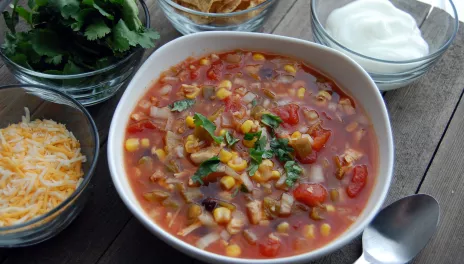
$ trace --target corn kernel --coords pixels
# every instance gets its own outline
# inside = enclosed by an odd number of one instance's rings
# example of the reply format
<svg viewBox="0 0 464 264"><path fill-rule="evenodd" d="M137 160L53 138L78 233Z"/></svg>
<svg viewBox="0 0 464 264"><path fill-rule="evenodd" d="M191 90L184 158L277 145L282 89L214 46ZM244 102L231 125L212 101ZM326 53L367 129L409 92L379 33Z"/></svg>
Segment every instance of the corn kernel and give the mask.
<svg viewBox="0 0 464 264"><path fill-rule="evenodd" d="M273 170L271 174L271 178L269 179L280 179L281 175L281 173L279 171L275 170Z"/></svg>
<svg viewBox="0 0 464 264"><path fill-rule="evenodd" d="M326 99L330 101L332 99L332 95L328 92L324 90L320 90L318 93L317 97L321 98L321 97Z"/></svg>
<svg viewBox="0 0 464 264"><path fill-rule="evenodd" d="M229 80L224 80L220 82L218 86L220 88L226 88L227 90L231 90L232 86L232 82Z"/></svg>
<svg viewBox="0 0 464 264"><path fill-rule="evenodd" d="M335 212L335 207L332 205L326 205L326 207L325 207L328 213L329 212Z"/></svg>
<svg viewBox="0 0 464 264"><path fill-rule="evenodd" d="M233 93L225 88L220 88L216 93L217 98L221 100L222 100L228 97Z"/></svg>
<svg viewBox="0 0 464 264"><path fill-rule="evenodd" d="M245 134L250 132L253 127L254 124L252 120L246 120L246 121L242 123L241 128L242 133L244 133Z"/></svg>
<svg viewBox="0 0 464 264"><path fill-rule="evenodd" d="M223 207L219 207L213 210L213 216L216 223L221 224L226 224L230 221L231 217L231 211L227 208Z"/></svg>
<svg viewBox="0 0 464 264"><path fill-rule="evenodd" d="M292 65L288 64L284 66L284 70L291 74L295 74L296 72L296 68Z"/></svg>
<svg viewBox="0 0 464 264"><path fill-rule="evenodd" d="M188 153L192 153L196 152L198 146L198 142L195 141L197 140L187 140L184 147L185 147L185 151Z"/></svg>
<svg viewBox="0 0 464 264"><path fill-rule="evenodd" d="M255 143L257 140L257 138L253 138L252 140L243 140L243 144L247 147L249 148L253 148Z"/></svg>
<svg viewBox="0 0 464 264"><path fill-rule="evenodd" d="M227 130L225 129L221 129L219 133L219 136L224 136L226 134Z"/></svg>
<svg viewBox="0 0 464 264"><path fill-rule="evenodd" d="M182 84L182 92L183 92L185 97L189 99L195 99L201 91L201 88L197 86L193 85Z"/></svg>
<svg viewBox="0 0 464 264"><path fill-rule="evenodd" d="M156 148L155 153L159 159L160 161L164 161L164 160L166 157L166 152L162 149L157 149Z"/></svg>
<svg viewBox="0 0 464 264"><path fill-rule="evenodd" d="M302 87L300 87L297 91L297 97L301 99L303 99L306 91L306 89Z"/></svg>
<svg viewBox="0 0 464 264"><path fill-rule="evenodd" d="M329 224L325 223L320 226L320 231L323 236L329 236L331 231L331 226Z"/></svg>
<svg viewBox="0 0 464 264"><path fill-rule="evenodd" d="M142 147L146 148L150 147L150 140L147 138L143 138L141 141L141 143Z"/></svg>
<svg viewBox="0 0 464 264"><path fill-rule="evenodd" d="M205 66L206 65L210 65L211 63L209 59L204 58L200 60L200 65Z"/></svg>
<svg viewBox="0 0 464 264"><path fill-rule="evenodd" d="M290 228L289 223L285 222L280 223L277 227L277 232L280 233L288 233L289 228L289 226Z"/></svg>
<svg viewBox="0 0 464 264"><path fill-rule="evenodd" d="M233 154L230 152L224 149L221 149L220 153L219 151L219 160L224 163L226 163L230 161L233 157Z"/></svg>
<svg viewBox="0 0 464 264"><path fill-rule="evenodd" d="M194 119L192 116L187 116L185 120L186 124L189 128L195 128Z"/></svg>
<svg viewBox="0 0 464 264"><path fill-rule="evenodd" d="M221 185L224 189L229 190L235 185L235 179L233 177L229 176L223 176L220 181Z"/></svg>
<svg viewBox="0 0 464 264"><path fill-rule="evenodd" d="M186 140L188 141L192 141L196 140L196 137L192 134L188 136L187 136Z"/></svg>
<svg viewBox="0 0 464 264"><path fill-rule="evenodd" d="M261 164L259 165L258 170L263 173L271 169L274 165L272 161L268 159L264 159L266 160L263 160Z"/></svg>
<svg viewBox="0 0 464 264"><path fill-rule="evenodd" d="M268 180L266 179L265 179L263 174L259 171L256 171L252 177L252 178L255 182L262 183L266 182Z"/></svg>
<svg viewBox="0 0 464 264"><path fill-rule="evenodd" d="M296 130L293 134L292 132L291 139L297 139L301 138L302 135L301 132L297 131Z"/></svg>
<svg viewBox="0 0 464 264"><path fill-rule="evenodd" d="M264 61L265 59L264 55L257 53L256 52L253 56L253 60L258 61Z"/></svg>
<svg viewBox="0 0 464 264"><path fill-rule="evenodd" d="M235 171L238 172L240 172L246 169L247 165L247 161L240 158L236 158L232 160L231 160L226 164Z"/></svg>
<svg viewBox="0 0 464 264"><path fill-rule="evenodd" d="M232 257L237 257L241 255L241 249L238 245L234 244L233 244L226 246L226 255Z"/></svg>
<svg viewBox="0 0 464 264"><path fill-rule="evenodd" d="M305 225L302 230L303 234L304 237L309 239L310 237L311 239L315 238L315 225L313 224L309 224L311 225Z"/></svg>
<svg viewBox="0 0 464 264"><path fill-rule="evenodd" d="M138 150L140 145L140 140L137 138L130 138L126 140L125 145L126 150L130 152L133 152Z"/></svg>

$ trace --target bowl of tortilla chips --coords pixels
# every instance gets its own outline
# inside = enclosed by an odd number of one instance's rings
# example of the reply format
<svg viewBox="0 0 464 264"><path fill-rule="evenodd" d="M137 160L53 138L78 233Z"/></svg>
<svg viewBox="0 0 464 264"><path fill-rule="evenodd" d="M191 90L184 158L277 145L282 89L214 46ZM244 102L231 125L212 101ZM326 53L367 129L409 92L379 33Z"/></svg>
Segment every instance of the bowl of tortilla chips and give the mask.
<svg viewBox="0 0 464 264"><path fill-rule="evenodd" d="M246 31L251 32L260 30L262 26L276 6L277 0L159 0L160 5L167 18L178 31L185 35L198 32L209 31Z"/></svg>

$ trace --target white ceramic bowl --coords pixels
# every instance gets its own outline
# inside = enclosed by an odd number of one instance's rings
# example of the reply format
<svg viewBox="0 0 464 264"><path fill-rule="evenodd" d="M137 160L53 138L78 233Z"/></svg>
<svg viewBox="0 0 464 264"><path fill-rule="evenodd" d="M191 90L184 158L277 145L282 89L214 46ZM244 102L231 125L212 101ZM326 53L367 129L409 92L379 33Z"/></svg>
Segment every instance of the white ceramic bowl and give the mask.
<svg viewBox="0 0 464 264"><path fill-rule="evenodd" d="M207 262L216 263L301 263L316 259L328 254L348 243L361 233L381 207L387 194L392 177L393 161L393 145L392 134L388 114L381 95L370 77L360 66L347 56L335 50L313 43L297 39L267 34L235 32L204 32L186 36L173 40L157 50L149 57L136 74L124 93L114 114L110 130L108 144L108 158L110 170L114 184L120 196L126 205L146 228L163 240L177 249L191 256ZM350 228L337 238L328 244L316 250L303 254L290 257L274 259L240 259L223 256L199 249L177 238L157 225L144 211L135 197L125 172L123 143L127 124L131 112L141 98L164 70L181 62L190 56L200 56L215 52L225 51L240 49L273 53L293 57L310 64L336 81L345 91L354 96L359 103L363 106L373 123L379 148L378 172L375 185L366 207L357 220Z"/></svg>

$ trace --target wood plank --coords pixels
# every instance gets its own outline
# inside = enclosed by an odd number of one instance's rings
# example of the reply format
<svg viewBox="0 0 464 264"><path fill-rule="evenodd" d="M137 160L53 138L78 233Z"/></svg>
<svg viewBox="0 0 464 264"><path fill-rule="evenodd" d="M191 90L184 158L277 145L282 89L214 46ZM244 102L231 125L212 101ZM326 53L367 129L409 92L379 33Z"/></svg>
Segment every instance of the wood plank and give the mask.
<svg viewBox="0 0 464 264"><path fill-rule="evenodd" d="M426 247L414 261L414 263L434 264L437 263L456 263L464 259L464 216L462 209L464 205L464 181L461 179L464 174L464 160L463 156L464 144L464 107L464 100L461 101L438 150L419 192L429 194L435 197L440 203L440 220L439 227L435 235ZM461 77L461 87L464 87L464 79ZM462 55L460 59L464 59Z"/></svg>
<svg viewBox="0 0 464 264"><path fill-rule="evenodd" d="M169 260L169 263L192 263L193 260L189 257L172 248L172 247L160 240L144 227L140 223L138 220L133 217L108 250L98 262L100 264L109 264L142 263L154 263L156 259L163 260Z"/></svg>
<svg viewBox="0 0 464 264"><path fill-rule="evenodd" d="M111 180L107 164L106 145L102 150L99 159L99 164L89 186L90 196L85 208L72 224L54 238L37 245L24 248L12 249L8 252L9 255L3 264L19 263L26 264L31 263L45 263L49 264L74 263L95 263L124 226L126 225L131 216L130 212L126 208L120 200Z"/></svg>
<svg viewBox="0 0 464 264"><path fill-rule="evenodd" d="M464 108L463 91L461 94L460 102L456 110L438 149L434 159L419 190L420 193L426 193L432 195L439 201L441 209L440 222L437 232L433 238L419 256L415 259L414 263L456 263L464 259L464 230L462 209L464 205L464 181L461 179L464 174L464 158L463 154L464 146ZM460 53L455 53L455 58L448 63L454 63L461 67L460 72L449 73L458 77L454 80L456 86L464 88L464 79L462 70L464 57L462 50L464 51L462 23L461 29L456 40L462 48Z"/></svg>

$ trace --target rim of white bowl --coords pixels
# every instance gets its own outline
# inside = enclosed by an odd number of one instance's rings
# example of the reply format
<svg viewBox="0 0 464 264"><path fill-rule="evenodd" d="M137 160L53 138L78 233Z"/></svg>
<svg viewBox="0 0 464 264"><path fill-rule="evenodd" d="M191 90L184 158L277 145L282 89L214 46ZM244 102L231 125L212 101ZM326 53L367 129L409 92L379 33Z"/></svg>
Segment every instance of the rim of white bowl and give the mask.
<svg viewBox="0 0 464 264"><path fill-rule="evenodd" d="M363 68L352 59L340 52L322 45L299 39L275 35L260 33L221 31L213 31L211 32L204 32L187 35L175 39L156 50L144 63L137 72L128 86L119 102L114 114L109 133L108 142L108 162L112 180L119 195L128 208L140 222L159 238L180 251L193 257L221 263L251 264L269 264L271 260L273 264L294 263L301 263L306 261L320 258L338 249L347 244L357 237L372 220L382 206L386 198L393 177L394 157L393 137L388 113L382 97L373 80ZM266 38L270 40L278 39L315 47L338 55L340 59L348 61L354 67L364 75L370 84L370 89L373 89L375 96L372 100L379 104L380 112L386 119L385 125L388 130L387 145L389 152L387 168L386 174L387 178L380 194L377 202L371 211L366 213L365 219L358 223L356 227L349 229L327 244L317 249L305 253L287 257L268 259L233 258L200 249L184 241L160 227L154 220L150 220L142 208L139 209L125 194L126 190L132 191L130 186L124 186L119 178L127 176L125 171L118 171L117 166L114 161L116 160L116 148L123 148L123 142L112 142L117 132L115 128L116 127L115 120L124 120L124 123L129 117L129 112L125 117L120 117L126 109L123 109L123 103L129 95L130 89L145 69L149 68L152 62L152 58L158 53L162 53L169 45L173 45L179 42L186 42L192 39L214 36L218 38L218 35L228 35L237 37L260 38ZM339 238L344 235L347 236L342 239Z"/></svg>

